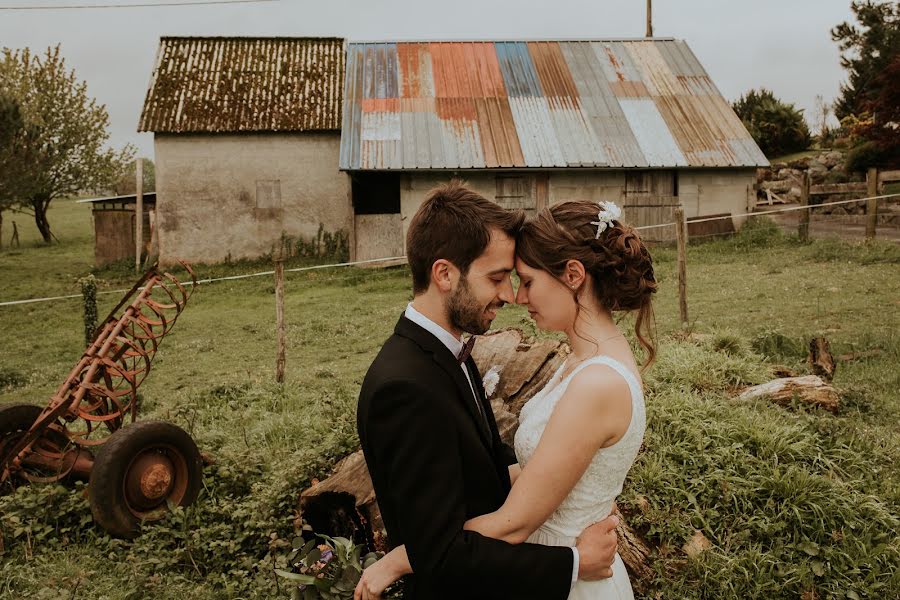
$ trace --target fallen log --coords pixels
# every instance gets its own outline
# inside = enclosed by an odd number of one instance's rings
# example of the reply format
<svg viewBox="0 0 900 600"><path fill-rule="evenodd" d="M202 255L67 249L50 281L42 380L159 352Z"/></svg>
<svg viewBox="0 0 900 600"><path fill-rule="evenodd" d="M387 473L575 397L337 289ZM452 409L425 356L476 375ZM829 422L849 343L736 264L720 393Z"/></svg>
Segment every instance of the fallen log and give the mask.
<svg viewBox="0 0 900 600"><path fill-rule="evenodd" d="M865 358L869 358L879 356L883 354L883 350L879 349L872 349L872 350L853 352L840 355L836 358L837 361L842 362L847 362Z"/></svg>
<svg viewBox="0 0 900 600"><path fill-rule="evenodd" d="M651 548L634 530L629 527L624 516L619 510L617 505L613 505L613 513L621 519L616 531L618 540L618 552L633 579L638 580L652 577L653 571L650 566L651 554Z"/></svg>
<svg viewBox="0 0 900 600"><path fill-rule="evenodd" d="M767 397L778 404L785 405L789 404L796 399L802 402L820 407L833 412L837 411L839 403L839 397L835 389L816 375L811 375L800 377L791 377L778 379L746 389L737 397L742 400L746 400Z"/></svg>
<svg viewBox="0 0 900 600"><path fill-rule="evenodd" d="M568 347L563 343L555 340L525 341L521 331L509 329L479 337L473 349L472 355L483 377L493 366L502 367L499 382L490 400L502 399L508 410L517 418L518 414L525 402L547 383L568 355ZM507 443L511 443L511 439L503 438Z"/></svg>

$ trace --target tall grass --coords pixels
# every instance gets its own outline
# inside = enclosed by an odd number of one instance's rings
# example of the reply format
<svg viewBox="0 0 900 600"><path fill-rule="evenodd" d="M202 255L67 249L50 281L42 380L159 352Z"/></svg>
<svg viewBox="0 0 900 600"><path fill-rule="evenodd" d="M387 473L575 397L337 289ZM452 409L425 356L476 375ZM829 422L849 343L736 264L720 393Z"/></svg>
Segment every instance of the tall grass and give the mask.
<svg viewBox="0 0 900 600"><path fill-rule="evenodd" d="M900 598L897 531L900 526L900 444L896 416L900 410L900 351L898 250L890 245L815 241L804 245L760 220L732 238L688 247L689 308L694 337L680 334L672 250L653 249L660 290L656 303L660 347L659 362L646 374L649 432L620 502L630 521L658 550L651 562L655 576L634 582L642 596L668 598ZM206 468L203 494L194 506L151 525L135 542L114 541L93 525L82 486L24 486L0 499L0 598L287 598L271 571L297 527L297 495L315 478L324 478L335 461L356 447L355 398L364 372L411 295L406 269L330 269L286 275L287 382L274 385L274 301L272 281L265 277L198 287L171 335L164 340L141 394L141 416L171 420L189 431L214 462ZM79 300L0 308L0 401L45 403L84 348ZM92 244L83 205L58 204L61 244L49 248L30 243L18 250L0 252L1 299L77 293L74 281L92 269ZM734 399L738 388L770 379L775 365L805 374L809 339L826 334L835 354L877 349L881 354L839 364L834 383L842 397L836 416L798 404L786 407ZM269 270L272 265L261 261L197 268L200 277ZM133 277L126 265L97 270L102 289L126 288ZM516 326L542 336L520 307L502 309L494 327ZM711 549L687 560L679 548L698 531L711 541ZM116 302L116 296L100 296L101 315Z"/></svg>

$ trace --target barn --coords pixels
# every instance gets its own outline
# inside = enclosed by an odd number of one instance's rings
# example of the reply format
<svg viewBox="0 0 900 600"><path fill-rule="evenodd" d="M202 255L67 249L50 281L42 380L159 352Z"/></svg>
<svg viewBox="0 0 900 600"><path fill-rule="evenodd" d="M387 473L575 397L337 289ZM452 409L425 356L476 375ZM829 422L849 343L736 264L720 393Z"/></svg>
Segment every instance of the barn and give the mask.
<svg viewBox="0 0 900 600"><path fill-rule="evenodd" d="M742 215L755 203L756 168L769 163L685 42L667 37L584 41L358 42L348 43L339 167L350 175L356 259L402 255L407 224L429 189L453 176L464 178L473 189L503 205L533 213L547 205L571 199L613 200L624 207L625 219L640 226L672 222L674 206L681 204L689 218L707 215ZM645 238L664 240L674 238L674 228L647 229ZM734 217L734 227L741 226L742 217Z"/></svg>
<svg viewBox="0 0 900 600"><path fill-rule="evenodd" d="M163 37L160 43L138 130L153 133L156 168L156 210L158 245L161 263L170 264L179 259L206 264L267 255L283 245L288 251L334 249L347 253L352 220L348 177L338 170L345 49L342 38Z"/></svg>
<svg viewBox="0 0 900 600"><path fill-rule="evenodd" d="M153 132L156 164L156 233L161 262L168 265L178 259L209 263L264 256L279 248L367 260L403 255L406 226L429 189L456 176L502 206L533 213L547 205L571 199L614 200L624 207L626 220L640 226L672 222L674 207L683 206L689 219L712 215L732 215L735 229L755 202L756 169L769 163L685 42L671 38L522 41L345 42L339 38L162 37L138 129ZM673 239L674 227L645 230L647 240Z"/></svg>

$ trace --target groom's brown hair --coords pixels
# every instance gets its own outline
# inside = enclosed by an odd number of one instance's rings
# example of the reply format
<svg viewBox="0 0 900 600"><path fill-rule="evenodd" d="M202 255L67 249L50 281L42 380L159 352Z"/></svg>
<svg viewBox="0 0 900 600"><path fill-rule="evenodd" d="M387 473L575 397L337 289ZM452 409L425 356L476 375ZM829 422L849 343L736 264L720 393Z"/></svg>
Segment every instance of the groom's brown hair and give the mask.
<svg viewBox="0 0 900 600"><path fill-rule="evenodd" d="M489 200L465 186L460 180L453 180L430 191L428 195L412 219L407 232L407 258L412 273L414 294L424 293L429 287L432 264L439 259L446 259L456 266L465 276L474 260L484 252L490 241L491 230L498 229L514 239L526 218L522 211L510 211Z"/></svg>

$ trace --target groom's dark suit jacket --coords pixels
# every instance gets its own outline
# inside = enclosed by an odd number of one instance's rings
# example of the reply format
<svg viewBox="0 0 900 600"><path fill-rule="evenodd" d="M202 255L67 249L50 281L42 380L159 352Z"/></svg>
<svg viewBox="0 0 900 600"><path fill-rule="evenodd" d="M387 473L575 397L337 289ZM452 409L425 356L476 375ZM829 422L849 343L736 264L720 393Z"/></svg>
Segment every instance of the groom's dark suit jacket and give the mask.
<svg viewBox="0 0 900 600"><path fill-rule="evenodd" d="M407 597L417 600L446 599L566 599L570 590L574 557L571 548L525 544L513 545L462 529L466 520L499 509L511 489L507 466L516 462L513 450L502 443L474 361L466 363L489 421L485 427L464 373L450 350L429 332L402 316L393 335L389 338L367 372L360 394L357 421L359 435L391 545L406 544L414 574L407 579Z"/></svg>

